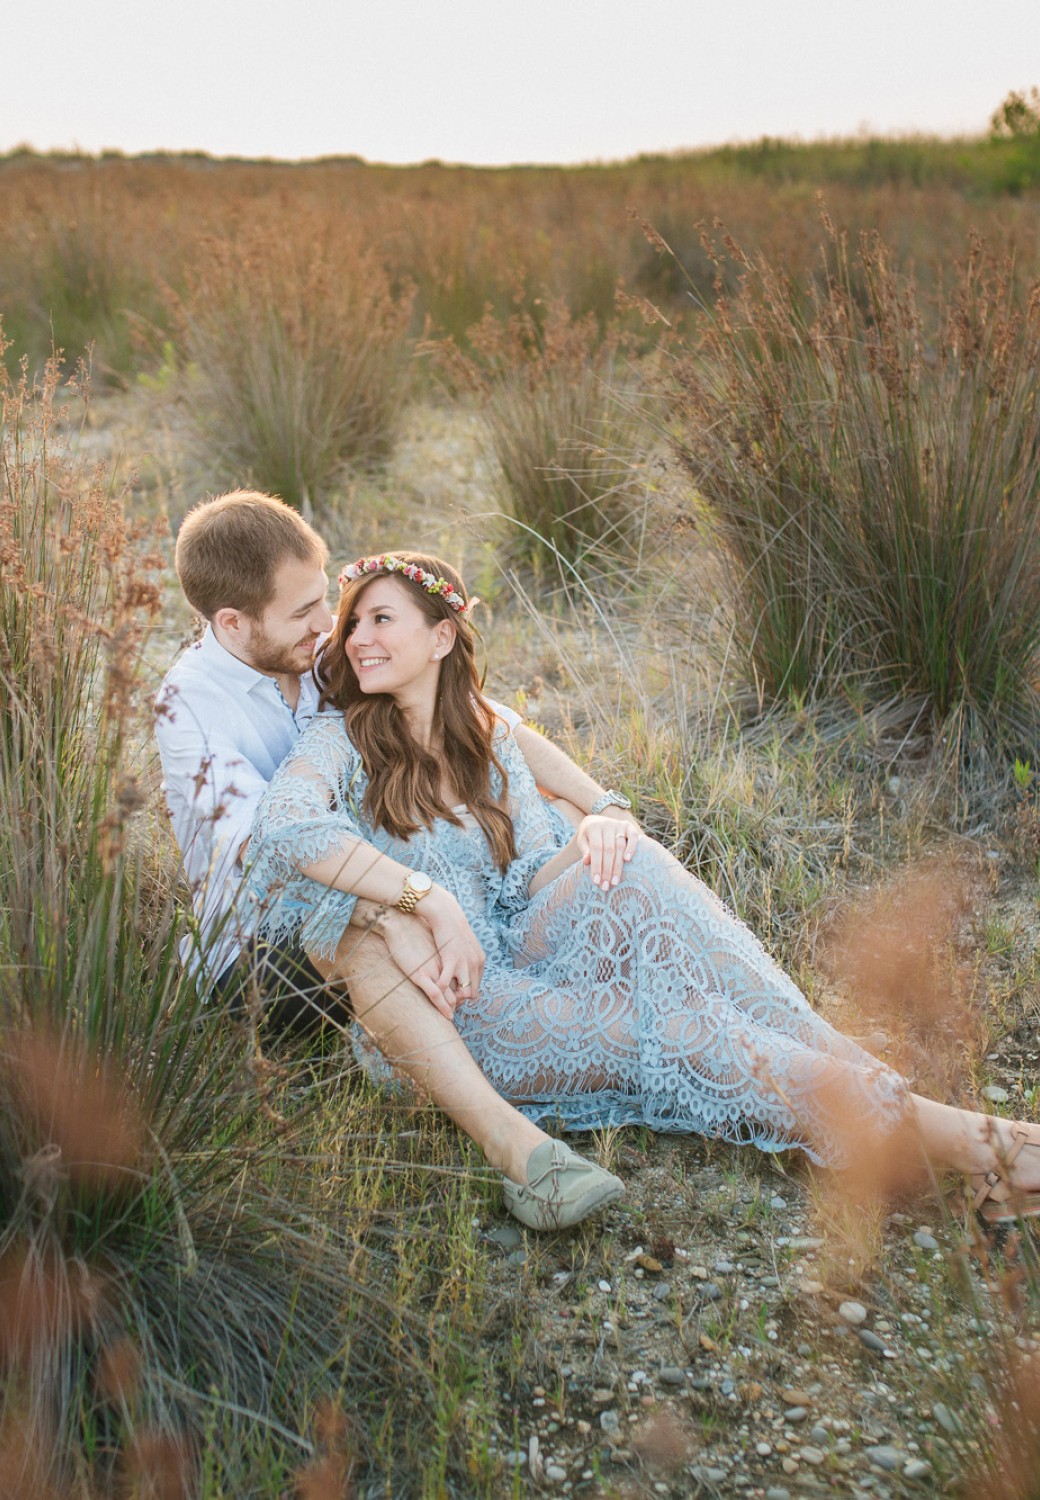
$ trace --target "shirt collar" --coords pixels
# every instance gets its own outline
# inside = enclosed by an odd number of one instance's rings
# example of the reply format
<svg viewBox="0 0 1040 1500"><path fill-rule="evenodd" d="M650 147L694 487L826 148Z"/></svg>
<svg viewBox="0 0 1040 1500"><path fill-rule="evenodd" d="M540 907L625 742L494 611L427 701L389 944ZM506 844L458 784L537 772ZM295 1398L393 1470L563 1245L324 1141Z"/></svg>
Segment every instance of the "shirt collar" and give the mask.
<svg viewBox="0 0 1040 1500"><path fill-rule="evenodd" d="M207 624L204 634L196 648L199 658L205 663L208 670L241 687L247 693L264 684L278 691L278 685L274 678L261 672L235 656L222 645L215 635L211 624ZM310 672L301 675L301 705L309 696L308 689L314 691Z"/></svg>

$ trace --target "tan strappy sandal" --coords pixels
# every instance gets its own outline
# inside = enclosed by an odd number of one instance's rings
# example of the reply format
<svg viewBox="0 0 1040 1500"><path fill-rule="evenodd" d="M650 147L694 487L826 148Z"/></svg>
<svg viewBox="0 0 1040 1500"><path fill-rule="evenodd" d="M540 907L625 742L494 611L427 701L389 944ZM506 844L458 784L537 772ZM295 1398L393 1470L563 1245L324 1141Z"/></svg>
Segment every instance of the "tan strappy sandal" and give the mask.
<svg viewBox="0 0 1040 1500"><path fill-rule="evenodd" d="M1012 1188L1007 1199L997 1200L992 1197L993 1190L1001 1185L1009 1186L1006 1175L996 1170L984 1174L982 1185L974 1195L971 1205L984 1226L993 1227L1012 1223L1019 1219L1040 1218L1040 1190L1018 1191ZM1012 1129L1012 1143L1001 1162L1005 1171L1012 1166L1024 1148L1029 1147L1040 1150L1040 1142L1031 1140L1027 1131L1020 1129Z"/></svg>

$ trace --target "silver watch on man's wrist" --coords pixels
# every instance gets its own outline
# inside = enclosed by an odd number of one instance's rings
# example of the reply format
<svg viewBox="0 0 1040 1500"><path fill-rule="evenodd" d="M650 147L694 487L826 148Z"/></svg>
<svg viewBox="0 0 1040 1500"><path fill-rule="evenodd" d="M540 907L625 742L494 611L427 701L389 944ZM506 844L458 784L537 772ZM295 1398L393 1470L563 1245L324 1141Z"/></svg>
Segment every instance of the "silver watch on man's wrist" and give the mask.
<svg viewBox="0 0 1040 1500"><path fill-rule="evenodd" d="M610 806L615 806L626 811L631 809L632 803L627 797L615 790L607 790L596 799L589 810L589 817L600 813Z"/></svg>

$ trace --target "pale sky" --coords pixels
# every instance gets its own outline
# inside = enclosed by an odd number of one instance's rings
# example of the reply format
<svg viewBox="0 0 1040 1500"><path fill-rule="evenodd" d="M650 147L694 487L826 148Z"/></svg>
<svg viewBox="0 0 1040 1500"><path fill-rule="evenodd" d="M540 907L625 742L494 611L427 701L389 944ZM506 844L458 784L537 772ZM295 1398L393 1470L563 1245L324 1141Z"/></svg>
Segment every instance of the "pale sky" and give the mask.
<svg viewBox="0 0 1040 1500"><path fill-rule="evenodd" d="M592 161L776 135L807 139L860 133L977 134L1008 91L1040 84L1040 0L624 0L280 0L86 0L62 6L22 2L3 21L0 69L0 152L26 142L38 149L202 150L214 154L297 158L346 153L395 164L430 159L483 164Z"/></svg>

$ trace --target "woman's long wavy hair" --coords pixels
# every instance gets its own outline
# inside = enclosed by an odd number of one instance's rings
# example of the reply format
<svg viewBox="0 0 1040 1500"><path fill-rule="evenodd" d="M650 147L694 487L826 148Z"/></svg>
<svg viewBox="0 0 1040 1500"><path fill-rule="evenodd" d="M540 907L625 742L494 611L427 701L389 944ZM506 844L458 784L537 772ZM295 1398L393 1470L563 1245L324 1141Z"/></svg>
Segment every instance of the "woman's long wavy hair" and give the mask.
<svg viewBox="0 0 1040 1500"><path fill-rule="evenodd" d="M457 613L442 598L396 572L380 569L347 583L341 595L336 625L320 652L315 669L321 690L320 707L330 706L343 710L347 733L360 752L368 781L363 807L373 825L406 839L438 817L461 826L459 817L440 795L442 770L437 756L417 744L399 707L390 695L363 693L344 647L362 593L377 577L392 577L409 595L431 625L446 619L455 629L456 643L441 661L433 737L450 755L451 779L486 836L492 855L501 870L517 855L513 825L505 806L509 777L493 751L494 714L483 699L476 661L475 633L467 618ZM392 556L448 581L459 595L468 599L462 579L454 568L436 557L398 550ZM490 772L494 766L501 777L501 799L492 796Z"/></svg>

